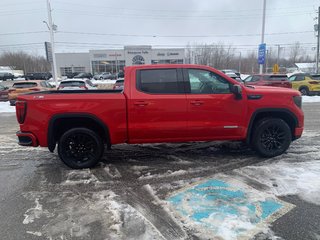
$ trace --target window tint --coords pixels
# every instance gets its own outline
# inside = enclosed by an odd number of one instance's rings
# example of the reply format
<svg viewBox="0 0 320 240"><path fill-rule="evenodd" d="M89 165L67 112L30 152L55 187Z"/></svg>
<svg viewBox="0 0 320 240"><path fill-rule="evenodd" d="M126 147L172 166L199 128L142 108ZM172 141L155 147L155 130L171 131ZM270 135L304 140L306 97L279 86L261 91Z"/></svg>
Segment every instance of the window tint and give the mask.
<svg viewBox="0 0 320 240"><path fill-rule="evenodd" d="M230 83L219 75L209 71L197 69L189 69L188 72L190 84L191 93L194 94L221 94L230 93Z"/></svg>
<svg viewBox="0 0 320 240"><path fill-rule="evenodd" d="M264 80L274 81L287 80L288 80L287 76L285 75L265 75L264 78Z"/></svg>
<svg viewBox="0 0 320 240"><path fill-rule="evenodd" d="M62 87L79 87L83 86L81 87L85 86L85 83L82 81L64 81L66 82L61 82L60 85Z"/></svg>
<svg viewBox="0 0 320 240"><path fill-rule="evenodd" d="M292 76L288 79L291 81L294 81L296 78L296 76Z"/></svg>
<svg viewBox="0 0 320 240"><path fill-rule="evenodd" d="M151 70L141 70L140 73L140 78L138 73L138 75L137 88L142 91L144 92L151 93L162 93L167 94L180 93L184 91L181 87L179 88L177 73L177 69L153 69Z"/></svg>
<svg viewBox="0 0 320 240"><path fill-rule="evenodd" d="M15 83L13 84L13 88L28 88L37 87L37 83L33 82L25 82L21 83Z"/></svg>
<svg viewBox="0 0 320 240"><path fill-rule="evenodd" d="M297 75L295 81L301 81L305 80L305 76L301 75Z"/></svg>
<svg viewBox="0 0 320 240"><path fill-rule="evenodd" d="M260 76L253 76L251 81L254 82L259 81L260 80Z"/></svg>
<svg viewBox="0 0 320 240"><path fill-rule="evenodd" d="M246 82L248 82L252 80L252 76L249 76L243 80Z"/></svg>

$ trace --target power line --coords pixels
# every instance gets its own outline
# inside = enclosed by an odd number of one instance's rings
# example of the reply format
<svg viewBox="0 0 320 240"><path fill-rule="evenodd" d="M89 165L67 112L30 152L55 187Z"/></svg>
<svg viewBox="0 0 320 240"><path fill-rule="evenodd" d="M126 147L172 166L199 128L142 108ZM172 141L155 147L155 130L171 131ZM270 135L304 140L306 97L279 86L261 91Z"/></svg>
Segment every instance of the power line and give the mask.
<svg viewBox="0 0 320 240"><path fill-rule="evenodd" d="M143 19L147 18L149 20L173 20L171 19L178 20L187 20L191 19L204 20L210 19L215 20L231 20L240 19L240 20L260 17L260 15L259 14L249 15L238 15L240 14L229 16L223 15L219 16L215 15L216 16L194 16L196 15L181 16L157 15L125 14L120 14L98 13L99 12L92 13L84 12L67 10L63 9L54 9L56 10L56 14L63 14L74 15L72 14L94 17L119 18L127 18L132 19L130 18L139 19ZM290 16L309 15L313 13L309 11L307 12L287 12L283 14L273 15L267 15L267 17L281 17Z"/></svg>
<svg viewBox="0 0 320 240"><path fill-rule="evenodd" d="M31 34L46 33L49 31L35 31L33 32L23 32L9 33L0 33L1 36L10 35L18 35Z"/></svg>
<svg viewBox="0 0 320 240"><path fill-rule="evenodd" d="M90 5L77 3L76 5L72 3L69 2L56 0L55 3L66 5L77 6L82 6L87 8L106 9L112 10L129 11L158 12L174 12L172 13L183 12L194 13L195 11L193 10L181 10L161 9L156 9L136 8L132 8L114 7L110 7L103 5ZM241 9L237 10L225 10L217 11L220 13L227 13L252 12L259 12L263 9ZM267 8L267 10L281 10L296 9L309 8L314 6L312 5L302 5L298 6L282 8ZM209 11L196 11L198 12L203 12L212 13L212 11L207 10Z"/></svg>
<svg viewBox="0 0 320 240"><path fill-rule="evenodd" d="M260 36L260 34L231 34L211 35L163 35L151 34L153 35L147 34L143 35L137 34L126 34L106 33L98 33L80 32L64 31L60 31L56 33L68 34L85 35L107 36L112 36L116 37L120 36L125 37L147 37L156 38L154 37L163 38L198 38L219 37L245 37ZM297 34L312 33L315 31L296 31L294 32L287 32L269 33L264 34L266 35L282 35Z"/></svg>

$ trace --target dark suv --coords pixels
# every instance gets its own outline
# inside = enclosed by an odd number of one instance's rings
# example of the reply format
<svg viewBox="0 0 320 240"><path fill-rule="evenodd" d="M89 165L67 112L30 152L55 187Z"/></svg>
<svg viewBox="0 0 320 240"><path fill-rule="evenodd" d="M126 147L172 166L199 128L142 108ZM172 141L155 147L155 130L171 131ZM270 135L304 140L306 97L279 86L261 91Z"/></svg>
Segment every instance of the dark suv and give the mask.
<svg viewBox="0 0 320 240"><path fill-rule="evenodd" d="M32 73L28 73L24 76L26 80L49 80L52 76L52 74L48 72L30 72Z"/></svg>
<svg viewBox="0 0 320 240"><path fill-rule="evenodd" d="M74 76L74 78L78 78L85 79L83 78L92 79L93 77L94 76L90 73L87 73L83 72L84 73L79 73L78 75Z"/></svg>
<svg viewBox="0 0 320 240"><path fill-rule="evenodd" d="M283 74L256 74L258 75L254 75L248 76L244 81L246 86L247 85L254 85L265 86L280 87L291 88L292 86L291 82L288 79L287 75Z"/></svg>
<svg viewBox="0 0 320 240"><path fill-rule="evenodd" d="M12 73L4 72L0 72L0 80L6 81L8 79L14 80L14 75Z"/></svg>

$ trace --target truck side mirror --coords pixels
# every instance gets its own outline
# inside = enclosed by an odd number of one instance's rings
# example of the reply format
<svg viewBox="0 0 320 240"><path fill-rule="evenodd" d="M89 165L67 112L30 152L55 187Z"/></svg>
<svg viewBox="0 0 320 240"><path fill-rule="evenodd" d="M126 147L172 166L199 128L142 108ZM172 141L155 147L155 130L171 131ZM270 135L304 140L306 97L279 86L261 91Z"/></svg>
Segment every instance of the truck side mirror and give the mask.
<svg viewBox="0 0 320 240"><path fill-rule="evenodd" d="M232 85L231 88L231 92L235 95L236 99L242 99L242 89L240 85Z"/></svg>

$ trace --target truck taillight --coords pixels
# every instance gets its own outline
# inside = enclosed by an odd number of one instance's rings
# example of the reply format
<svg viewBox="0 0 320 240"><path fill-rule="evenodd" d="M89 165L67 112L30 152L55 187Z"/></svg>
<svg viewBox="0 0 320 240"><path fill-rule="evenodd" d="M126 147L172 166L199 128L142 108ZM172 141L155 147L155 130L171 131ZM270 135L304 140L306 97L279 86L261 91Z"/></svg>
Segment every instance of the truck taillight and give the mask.
<svg viewBox="0 0 320 240"><path fill-rule="evenodd" d="M25 120L27 108L27 103L24 101L16 101L16 116L19 124L23 124Z"/></svg>

